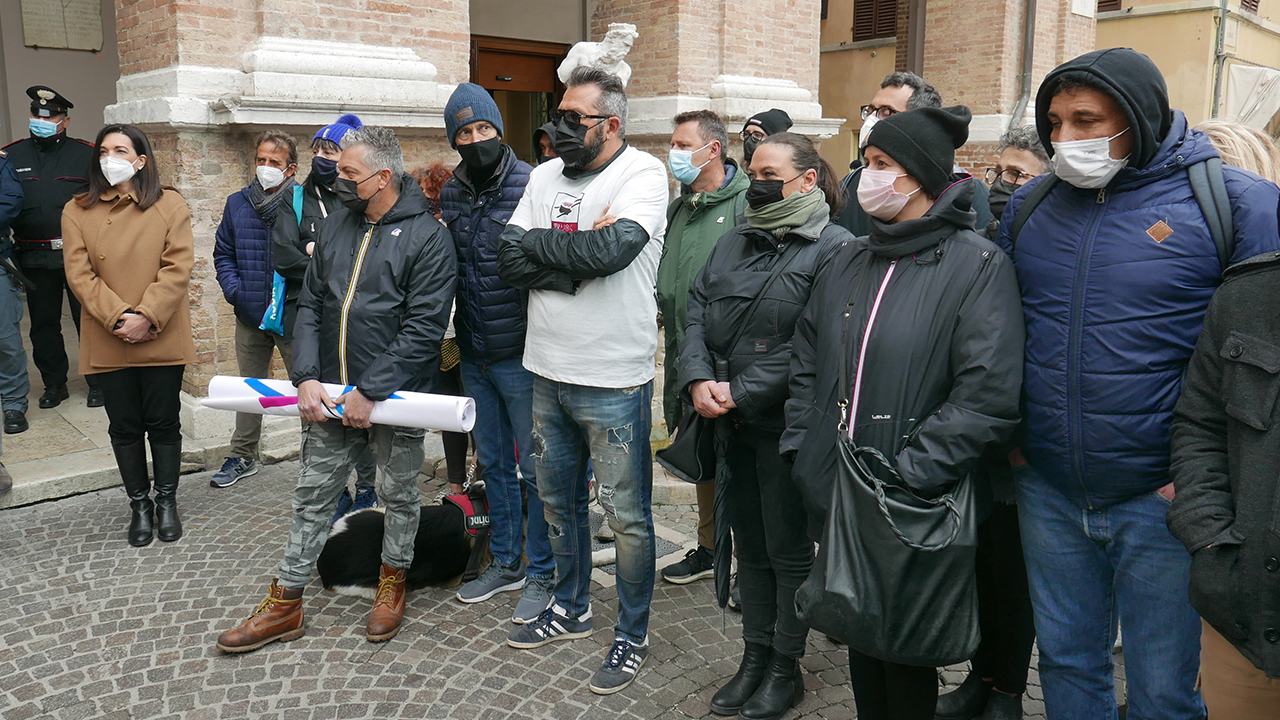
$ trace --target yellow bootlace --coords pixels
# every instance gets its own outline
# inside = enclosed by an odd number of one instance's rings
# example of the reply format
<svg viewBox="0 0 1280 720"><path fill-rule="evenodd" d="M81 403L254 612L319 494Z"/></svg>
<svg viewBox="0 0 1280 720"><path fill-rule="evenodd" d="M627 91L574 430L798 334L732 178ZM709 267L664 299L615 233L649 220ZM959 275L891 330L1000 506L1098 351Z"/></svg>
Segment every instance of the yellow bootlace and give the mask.
<svg viewBox="0 0 1280 720"><path fill-rule="evenodd" d="M394 575L380 577L378 591L376 595L374 605L385 604L389 606L394 604L395 596L395 586L403 581L397 579Z"/></svg>
<svg viewBox="0 0 1280 720"><path fill-rule="evenodd" d="M300 598L292 600L282 599L284 598L276 599L273 595L269 594L259 605L255 611L251 614L250 618L256 617L262 614L271 608L276 602L294 602Z"/></svg>

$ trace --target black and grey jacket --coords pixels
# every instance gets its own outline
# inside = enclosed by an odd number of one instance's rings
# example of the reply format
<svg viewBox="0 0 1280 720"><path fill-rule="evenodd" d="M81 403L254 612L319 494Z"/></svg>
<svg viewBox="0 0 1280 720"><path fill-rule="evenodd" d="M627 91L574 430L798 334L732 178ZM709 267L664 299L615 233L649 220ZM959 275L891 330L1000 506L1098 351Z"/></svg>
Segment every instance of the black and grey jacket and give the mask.
<svg viewBox="0 0 1280 720"><path fill-rule="evenodd" d="M803 226L790 231L780 240L768 232L742 224L720 237L689 291L686 333L676 365L681 391L689 403L689 383L715 379L715 357L729 362L730 392L736 407L729 416L777 433L783 431L782 404L787 395L794 327L808 300L817 269L841 243L854 240L851 234L829 220L829 209L824 205ZM766 291L764 287L779 261L786 264ZM745 314L761 291L768 292L748 318ZM734 348L727 347L744 323L748 324Z"/></svg>
<svg viewBox="0 0 1280 720"><path fill-rule="evenodd" d="M402 174L399 201L376 223L370 224L363 215L352 214L345 207L330 215L321 228L298 302L298 315L294 330L292 382L296 385L309 379L354 386L372 401L384 400L397 390L428 392L435 389L439 374L439 352L454 296L457 273L454 245L446 228L429 212L427 199L411 176Z"/></svg>
<svg viewBox="0 0 1280 720"><path fill-rule="evenodd" d="M858 445L875 447L891 459L910 489L927 497L943 493L967 474L987 449L1005 439L1017 426L1025 328L1016 279L1010 258L973 230L975 215L970 209L974 183L962 181L947 188L924 217L889 225L873 219L871 237L842 246L818 272L808 306L796 327L782 453L794 455L794 478L809 511L812 531L819 530L827 510L839 451L837 428L845 399L838 390L841 364L846 366L850 386L856 377L859 352L874 304L880 304L869 334L853 438Z"/></svg>
<svg viewBox="0 0 1280 720"><path fill-rule="evenodd" d="M1168 514L1168 529L1191 551L1190 600L1199 614L1270 678L1280 678L1280 471L1280 308L1280 254L1273 251L1230 267L1210 304L1203 329L1188 368L1172 421L1172 476L1177 490Z"/></svg>

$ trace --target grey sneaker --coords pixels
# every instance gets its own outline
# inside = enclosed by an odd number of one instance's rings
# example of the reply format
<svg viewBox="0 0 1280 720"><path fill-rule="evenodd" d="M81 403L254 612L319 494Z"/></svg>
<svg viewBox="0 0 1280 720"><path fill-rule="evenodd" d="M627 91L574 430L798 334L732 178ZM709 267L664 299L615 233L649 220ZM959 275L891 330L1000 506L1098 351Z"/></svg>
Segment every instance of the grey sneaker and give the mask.
<svg viewBox="0 0 1280 720"><path fill-rule="evenodd" d="M525 572L519 563L513 568L506 568L494 561L475 579L463 585L457 593L457 598L463 603L478 603L489 599L499 592L512 591L521 589L525 583Z"/></svg>
<svg viewBox="0 0 1280 720"><path fill-rule="evenodd" d="M554 586L554 578L540 578L528 577L524 586L521 598L517 605L512 617L512 623L523 625L533 621L550 606L553 599L552 590Z"/></svg>
<svg viewBox="0 0 1280 720"><path fill-rule="evenodd" d="M508 645L520 649L534 649L554 641L584 638L591 634L593 626L592 612L590 607L579 617L571 617L557 605L553 604L533 621L515 628L508 634Z"/></svg>
<svg viewBox="0 0 1280 720"><path fill-rule="evenodd" d="M216 488L224 488L231 487L239 480L254 475L259 471L254 459L237 457L227 457L220 470L213 475L210 481L210 486Z"/></svg>
<svg viewBox="0 0 1280 720"><path fill-rule="evenodd" d="M616 638L603 664L593 675L588 688L594 693L601 695L613 694L626 688L635 678L647 657L649 647L647 640L643 646L638 646L625 639Z"/></svg>

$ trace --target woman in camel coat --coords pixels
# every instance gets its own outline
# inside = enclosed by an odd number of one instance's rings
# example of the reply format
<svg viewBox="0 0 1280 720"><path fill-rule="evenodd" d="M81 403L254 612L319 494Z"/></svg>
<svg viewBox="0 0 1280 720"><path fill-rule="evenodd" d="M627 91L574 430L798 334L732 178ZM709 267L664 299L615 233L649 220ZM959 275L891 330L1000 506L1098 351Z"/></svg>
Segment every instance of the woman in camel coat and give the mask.
<svg viewBox="0 0 1280 720"><path fill-rule="evenodd" d="M142 131L127 125L111 125L99 132L94 146L100 160L89 169L90 189L64 206L62 224L67 283L82 303L79 372L97 375L104 394L112 446L133 513L127 538L132 546L145 546L152 541L154 510L156 532L162 541L175 541L183 534L175 500L181 460L180 393L184 366L196 359L189 313L188 287L194 252L189 208L178 193L161 187L149 143ZM155 502L151 498L145 449L149 438L155 477Z"/></svg>

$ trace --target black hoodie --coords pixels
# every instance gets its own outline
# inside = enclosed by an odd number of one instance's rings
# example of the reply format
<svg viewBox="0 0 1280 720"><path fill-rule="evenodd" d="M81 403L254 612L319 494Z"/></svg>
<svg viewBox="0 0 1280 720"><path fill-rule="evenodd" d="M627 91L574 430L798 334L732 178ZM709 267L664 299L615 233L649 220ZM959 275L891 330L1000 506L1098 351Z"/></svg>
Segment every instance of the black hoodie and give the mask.
<svg viewBox="0 0 1280 720"><path fill-rule="evenodd" d="M1047 75L1041 85L1036 97L1036 123L1041 142L1051 158L1054 154L1048 112L1055 93L1055 80L1064 74L1080 72L1095 77L1108 87L1108 93L1119 105L1127 120L1133 143L1129 166L1142 169L1153 159L1173 122L1168 100L1168 92L1164 77L1151 59L1145 55L1129 48L1110 48L1085 54L1059 66Z"/></svg>

